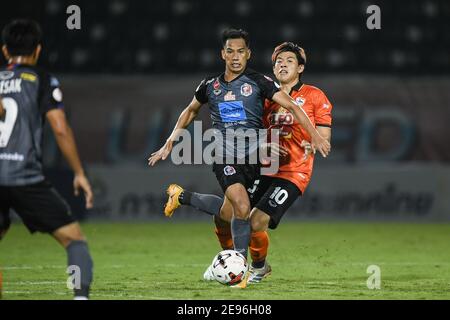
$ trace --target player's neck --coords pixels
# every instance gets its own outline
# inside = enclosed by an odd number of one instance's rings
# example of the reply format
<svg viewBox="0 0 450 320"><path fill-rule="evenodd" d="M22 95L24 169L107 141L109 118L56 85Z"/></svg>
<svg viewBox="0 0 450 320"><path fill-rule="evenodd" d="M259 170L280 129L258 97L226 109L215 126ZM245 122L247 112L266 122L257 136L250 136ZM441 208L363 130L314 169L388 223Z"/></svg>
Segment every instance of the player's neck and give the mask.
<svg viewBox="0 0 450 320"><path fill-rule="evenodd" d="M18 64L31 65L35 65L36 63L36 59L32 56L13 56L15 57L11 57L8 61L8 64Z"/></svg>
<svg viewBox="0 0 450 320"><path fill-rule="evenodd" d="M281 87L282 91L287 92L285 93L290 94L291 91L293 87L294 87L299 83L299 79L296 79L290 82L285 83L281 83Z"/></svg>
<svg viewBox="0 0 450 320"><path fill-rule="evenodd" d="M231 71L227 69L226 68L224 75L224 80L228 82L230 82L234 80L241 75L244 71L243 71L239 73L234 73Z"/></svg>

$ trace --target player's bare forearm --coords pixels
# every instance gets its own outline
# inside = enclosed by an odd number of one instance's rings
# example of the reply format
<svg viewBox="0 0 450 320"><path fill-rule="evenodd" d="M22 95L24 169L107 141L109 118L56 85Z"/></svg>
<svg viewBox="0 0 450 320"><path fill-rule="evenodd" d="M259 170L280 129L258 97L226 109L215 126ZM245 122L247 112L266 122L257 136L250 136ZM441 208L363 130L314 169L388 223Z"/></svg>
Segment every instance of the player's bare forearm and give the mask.
<svg viewBox="0 0 450 320"><path fill-rule="evenodd" d="M299 123L308 133L312 137L320 135L311 122L309 118L302 108L295 104L294 100L287 94L282 91L278 91L273 97L273 101L274 101L289 110L294 116Z"/></svg>
<svg viewBox="0 0 450 320"><path fill-rule="evenodd" d="M195 99L195 96L192 101L183 111L180 115L176 124L171 134L167 140L170 141L174 142L177 138L179 134L179 130L187 128L189 125L196 117L202 104Z"/></svg>
<svg viewBox="0 0 450 320"><path fill-rule="evenodd" d="M0 118L2 118L4 116L5 112L5 110L2 103L2 99L0 95Z"/></svg>
<svg viewBox="0 0 450 320"><path fill-rule="evenodd" d="M173 144L177 139L180 134L181 129L185 129L195 118L197 116L198 112L202 105L198 100L194 97L190 104L186 107L180 115L174 129L164 145L156 152L152 153L148 160L148 165L153 166L160 160L165 160L169 155L172 149Z"/></svg>
<svg viewBox="0 0 450 320"><path fill-rule="evenodd" d="M330 143L331 143L331 129L330 127L320 126L318 124L317 129L317 130L321 136L325 139Z"/></svg>
<svg viewBox="0 0 450 320"><path fill-rule="evenodd" d="M299 123L308 133L311 137L311 144L313 151L319 150L323 157L325 157L329 154L331 147L330 143L320 135L316 129L311 122L309 118L302 108L297 105L292 98L283 91L278 91L280 92L275 93L272 99L277 103L289 110L294 116Z"/></svg>
<svg viewBox="0 0 450 320"><path fill-rule="evenodd" d="M72 129L68 126L66 133L61 133L55 134L55 136L58 146L69 165L76 175L84 175L84 171L81 162L76 145L76 144Z"/></svg>
<svg viewBox="0 0 450 320"><path fill-rule="evenodd" d="M76 175L84 175L84 171L79 157L77 148L75 140L72 129L67 122L64 111L57 109L47 112L47 119L51 127L57 142L58 146L69 165Z"/></svg>

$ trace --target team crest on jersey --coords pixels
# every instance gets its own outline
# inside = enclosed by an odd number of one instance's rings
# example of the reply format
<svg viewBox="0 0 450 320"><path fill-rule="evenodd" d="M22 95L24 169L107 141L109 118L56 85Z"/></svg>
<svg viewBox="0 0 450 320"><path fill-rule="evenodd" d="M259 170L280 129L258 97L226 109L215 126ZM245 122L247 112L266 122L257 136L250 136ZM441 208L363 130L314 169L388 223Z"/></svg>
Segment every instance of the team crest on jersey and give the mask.
<svg viewBox="0 0 450 320"><path fill-rule="evenodd" d="M247 97L251 95L252 93L252 86L250 84L246 83L241 86L241 95Z"/></svg>
<svg viewBox="0 0 450 320"><path fill-rule="evenodd" d="M2 71L4 72L0 72L0 80L7 80L13 77L14 76L14 72L12 71Z"/></svg>
<svg viewBox="0 0 450 320"><path fill-rule="evenodd" d="M216 79L213 85L213 88L216 90L220 89L220 83L218 79Z"/></svg>
<svg viewBox="0 0 450 320"><path fill-rule="evenodd" d="M224 173L226 176L230 176L236 174L236 171L234 167L228 165L228 167L227 165L224 169Z"/></svg>
<svg viewBox="0 0 450 320"><path fill-rule="evenodd" d="M216 80L213 84L214 91L213 92L216 96L220 95L222 91L221 89L220 91L220 83L218 79L216 79Z"/></svg>
<svg viewBox="0 0 450 320"><path fill-rule="evenodd" d="M236 100L236 96L234 95L232 91L228 91L224 97L224 101L232 101Z"/></svg>
<svg viewBox="0 0 450 320"><path fill-rule="evenodd" d="M306 100L305 99L301 97L297 97L295 100L300 107L302 107L304 104Z"/></svg>

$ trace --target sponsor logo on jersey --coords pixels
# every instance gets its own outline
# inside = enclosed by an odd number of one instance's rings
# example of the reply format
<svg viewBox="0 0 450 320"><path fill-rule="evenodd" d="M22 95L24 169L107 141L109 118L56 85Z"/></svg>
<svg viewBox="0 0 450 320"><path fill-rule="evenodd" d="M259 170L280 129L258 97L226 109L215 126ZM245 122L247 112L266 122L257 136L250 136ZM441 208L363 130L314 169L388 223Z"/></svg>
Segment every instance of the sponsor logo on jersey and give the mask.
<svg viewBox="0 0 450 320"><path fill-rule="evenodd" d="M15 161L19 162L23 162L25 160L25 156L21 154L15 153L0 153L0 160Z"/></svg>
<svg viewBox="0 0 450 320"><path fill-rule="evenodd" d="M306 100L305 99L301 97L297 97L295 100L298 106L302 107L304 104Z"/></svg>
<svg viewBox="0 0 450 320"><path fill-rule="evenodd" d="M6 80L10 79L14 76L14 72L12 71L4 71L0 72L0 80Z"/></svg>
<svg viewBox="0 0 450 320"><path fill-rule="evenodd" d="M244 109L243 102L241 101L235 101L231 102L223 102L218 104L219 111L223 122L227 123L239 121L247 120L246 114Z"/></svg>
<svg viewBox="0 0 450 320"><path fill-rule="evenodd" d="M236 174L236 171L234 167L227 165L228 166L224 167L224 173L226 176L230 176Z"/></svg>
<svg viewBox="0 0 450 320"><path fill-rule="evenodd" d="M33 74L29 73L24 73L26 72L22 73L21 72L20 78L22 78L22 79L27 81L34 82L37 80L37 76Z"/></svg>
<svg viewBox="0 0 450 320"><path fill-rule="evenodd" d="M0 94L18 93L21 92L21 87L22 79L13 79L9 80L4 80L0 81Z"/></svg>
<svg viewBox="0 0 450 320"><path fill-rule="evenodd" d="M247 97L251 95L252 93L252 86L250 84L246 83L241 86L241 95Z"/></svg>
<svg viewBox="0 0 450 320"><path fill-rule="evenodd" d="M284 109L285 110L279 110L279 112L271 114L269 120L270 118L270 124L273 125L290 125L294 124L294 117L291 113Z"/></svg>
<svg viewBox="0 0 450 320"><path fill-rule="evenodd" d="M224 97L224 101L232 101L236 100L236 96L234 95L232 91L228 91L225 95Z"/></svg>

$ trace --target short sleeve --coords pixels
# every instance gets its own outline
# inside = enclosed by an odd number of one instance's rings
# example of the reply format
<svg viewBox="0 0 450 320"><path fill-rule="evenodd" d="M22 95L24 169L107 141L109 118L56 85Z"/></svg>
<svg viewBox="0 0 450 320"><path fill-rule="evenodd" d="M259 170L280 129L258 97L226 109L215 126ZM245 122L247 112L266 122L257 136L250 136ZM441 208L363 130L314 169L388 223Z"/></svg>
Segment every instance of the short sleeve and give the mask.
<svg viewBox="0 0 450 320"><path fill-rule="evenodd" d="M258 85L262 93L263 98L270 99L271 101L274 94L279 91L279 87L277 83L275 82L269 77L255 72L255 73L251 74L250 76Z"/></svg>
<svg viewBox="0 0 450 320"><path fill-rule="evenodd" d="M195 93L195 97L200 103L204 104L208 102L207 89L207 79L204 79L199 85L196 90Z"/></svg>
<svg viewBox="0 0 450 320"><path fill-rule="evenodd" d="M60 84L57 78L51 75L47 74L43 74L40 79L41 83L40 84L40 89L41 93L40 98L39 105L41 113L44 114L53 109L63 109L64 107L63 100L63 96Z"/></svg>
<svg viewBox="0 0 450 320"><path fill-rule="evenodd" d="M315 117L315 122L316 126L322 126L331 127L332 121L332 105L326 96L323 92L319 90L316 95L315 100L315 107L314 111Z"/></svg>

